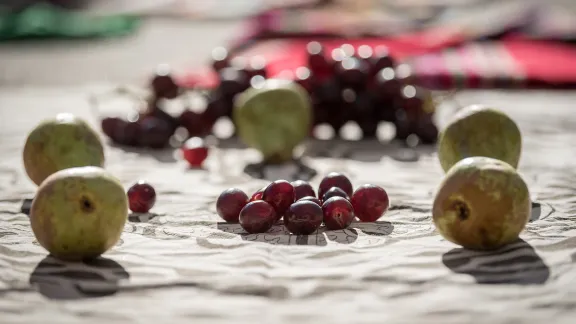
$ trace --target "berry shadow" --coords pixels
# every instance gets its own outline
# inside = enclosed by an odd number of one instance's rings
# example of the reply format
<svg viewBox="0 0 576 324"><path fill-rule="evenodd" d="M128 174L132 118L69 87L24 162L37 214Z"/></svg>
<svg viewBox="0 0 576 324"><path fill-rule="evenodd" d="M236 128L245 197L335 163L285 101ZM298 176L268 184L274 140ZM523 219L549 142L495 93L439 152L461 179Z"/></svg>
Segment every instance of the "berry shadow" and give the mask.
<svg viewBox="0 0 576 324"><path fill-rule="evenodd" d="M71 263L61 261L49 255L41 261L36 267L30 276L29 282L41 294L49 299L62 300L69 300L93 298L109 296L118 292L119 288L119 282L130 277L129 273L119 264L113 260L101 257L88 261Z"/></svg>
<svg viewBox="0 0 576 324"><path fill-rule="evenodd" d="M140 156L147 156L153 158L159 162L164 163L174 163L178 161L174 155L174 148L165 148L159 149L136 147L120 145L110 141L109 144L112 147L123 150L124 152L136 154Z"/></svg>
<svg viewBox="0 0 576 324"><path fill-rule="evenodd" d="M21 213L22 213L28 216L30 215L31 204L32 204L33 199L24 199L22 202L21 208L20 209Z"/></svg>
<svg viewBox="0 0 576 324"><path fill-rule="evenodd" d="M550 275L550 269L536 252L532 246L520 238L517 242L513 243L494 251L476 251L460 248L453 249L443 255L442 260L443 264L455 273L471 275L480 284L504 284L533 285L544 284L548 279Z"/></svg>
<svg viewBox="0 0 576 324"><path fill-rule="evenodd" d="M319 228L314 234L308 235L295 235L286 230L283 224L279 223L275 225L266 233L252 234L245 232L239 224L223 223L218 223L217 228L222 231L238 235L245 241L258 242L266 243L276 245L299 245L326 246L328 240L342 244L349 244L355 242L358 236L357 230L351 228L343 230L333 231L328 230L324 227Z"/></svg>
<svg viewBox="0 0 576 324"><path fill-rule="evenodd" d="M542 203L534 202L533 200L532 205L531 216L529 222L534 222L538 220L546 218L555 212L555 208L551 205L546 203L540 204Z"/></svg>
<svg viewBox="0 0 576 324"><path fill-rule="evenodd" d="M350 226L350 228L353 228L367 235L376 236L386 236L392 233L394 229L394 225L390 222L386 221L368 222L358 222L354 221Z"/></svg>

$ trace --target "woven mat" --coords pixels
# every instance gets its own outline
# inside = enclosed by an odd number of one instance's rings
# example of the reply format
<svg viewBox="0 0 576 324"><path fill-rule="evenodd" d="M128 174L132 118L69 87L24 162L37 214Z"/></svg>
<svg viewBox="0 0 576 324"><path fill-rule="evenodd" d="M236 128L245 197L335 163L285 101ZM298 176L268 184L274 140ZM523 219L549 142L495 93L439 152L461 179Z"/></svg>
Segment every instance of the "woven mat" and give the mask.
<svg viewBox="0 0 576 324"><path fill-rule="evenodd" d="M263 186L267 181L252 179L242 173L242 165L258 157L250 150L231 148L213 150L204 170L187 170L184 163L169 152L150 154L107 146L107 168L127 186L142 177L154 184L159 195L154 214L130 217L118 246L92 264L64 264L50 258L34 240L27 216L19 212L23 199L33 197L35 188L24 174L20 154L26 134L39 120L63 111L70 111L98 125L86 102L87 89L0 89L0 304L0 323L149 323L167 320L173 323L478 323L573 323L576 316L576 149L576 115L573 110L576 94L557 92L512 93L480 92L463 93L457 98L461 104L484 103L502 108L517 120L524 135L524 148L520 170L530 187L534 203L533 220L522 234L522 240L495 253L465 251L444 240L437 234L431 221L431 202L442 173L433 151L422 151L418 161L402 162L392 159L393 146L374 143L348 142L311 144L352 152L348 158L312 157L309 161L320 173L339 171L348 174L356 186L367 182L385 186L391 197L391 210L377 223L364 224L354 223L350 229L342 231L322 231L310 236L289 235L278 225L267 234L245 235L239 226L220 223L214 207L215 198L225 187L236 186L251 192ZM319 178L311 180L317 186Z"/></svg>

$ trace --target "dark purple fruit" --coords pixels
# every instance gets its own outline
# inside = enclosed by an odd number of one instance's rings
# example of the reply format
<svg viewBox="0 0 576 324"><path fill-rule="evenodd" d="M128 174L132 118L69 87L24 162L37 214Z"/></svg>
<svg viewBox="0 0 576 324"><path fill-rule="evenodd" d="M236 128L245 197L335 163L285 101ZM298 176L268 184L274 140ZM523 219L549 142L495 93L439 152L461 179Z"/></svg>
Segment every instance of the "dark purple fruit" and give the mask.
<svg viewBox="0 0 576 324"><path fill-rule="evenodd" d="M190 110L185 110L178 118L180 125L184 127L188 132L188 136L197 136L201 137L210 134L215 122L208 115L204 114L200 114Z"/></svg>
<svg viewBox="0 0 576 324"><path fill-rule="evenodd" d="M389 198L387 192L382 188L378 186L369 184L365 184L357 188L351 198L352 206L357 217L364 222L374 222L380 218L387 210L389 206Z"/></svg>
<svg viewBox="0 0 576 324"><path fill-rule="evenodd" d="M286 211L294 201L295 194L293 186L288 182L284 180L276 180L268 185L264 190L263 194L262 199L267 202L275 208L278 219L276 220L280 220Z"/></svg>
<svg viewBox="0 0 576 324"><path fill-rule="evenodd" d="M259 200L248 203L245 205L240 212L239 218L239 222L242 228L247 232L253 234L266 232L273 226L277 219L276 213L273 207L265 201Z"/></svg>
<svg viewBox="0 0 576 324"><path fill-rule="evenodd" d="M380 99L386 99L393 98L399 95L401 87L401 83L396 77L394 69L390 67L382 69L376 74L374 81L374 87L376 95Z"/></svg>
<svg viewBox="0 0 576 324"><path fill-rule="evenodd" d="M127 195L129 203L129 207L131 211L138 213L146 213L155 205L156 199L156 193L154 188L149 184L141 180L129 188Z"/></svg>
<svg viewBox="0 0 576 324"><path fill-rule="evenodd" d="M325 55L323 47L320 43L314 41L309 43L308 43L306 48L307 52L307 65L310 70L312 74L323 80L331 75L331 66Z"/></svg>
<svg viewBox="0 0 576 324"><path fill-rule="evenodd" d="M157 148L162 148L168 145L170 138L173 134L173 130L171 126L164 120L153 117L147 117L137 122L140 126L140 131L139 144L144 147Z"/></svg>
<svg viewBox="0 0 576 324"><path fill-rule="evenodd" d="M316 194L313 188L308 182L301 180L296 180L291 183L294 189L295 196L294 200L298 200L304 197L309 196L316 197Z"/></svg>
<svg viewBox="0 0 576 324"><path fill-rule="evenodd" d="M368 75L369 70L367 64L365 62L354 57L345 57L336 67L336 75L340 82L346 86L356 87L360 87L366 84L368 79L369 73Z"/></svg>
<svg viewBox="0 0 576 324"><path fill-rule="evenodd" d="M326 191L322 198L322 201L326 201L333 197L341 197L347 199L349 199L349 196L341 189L337 187L333 187Z"/></svg>
<svg viewBox="0 0 576 324"><path fill-rule="evenodd" d="M323 197L326 192L333 187L341 188L348 196L351 196L353 192L353 187L349 179L344 175L340 173L335 172L331 172L323 178L319 186L318 193L318 197Z"/></svg>
<svg viewBox="0 0 576 324"><path fill-rule="evenodd" d="M226 97L230 98L243 91L249 87L249 78L246 72L237 69L232 67L227 67L219 70L219 75L220 83L218 91Z"/></svg>
<svg viewBox="0 0 576 324"><path fill-rule="evenodd" d="M229 62L228 51L223 47L217 47L212 50L211 54L212 58L212 65L213 69L217 72L224 68L229 66Z"/></svg>
<svg viewBox="0 0 576 324"><path fill-rule="evenodd" d="M121 145L126 145L133 146L138 145L138 141L140 134L140 125L135 122L131 122L118 118L112 117L104 118L101 122L101 127L103 132L114 142Z"/></svg>
<svg viewBox="0 0 576 324"><path fill-rule="evenodd" d="M315 203L319 205L320 206L322 206L322 202L317 198L313 196L307 196L299 199L296 201L310 201Z"/></svg>
<svg viewBox="0 0 576 324"><path fill-rule="evenodd" d="M355 217L353 206L351 204L348 200L341 197L333 197L324 202L322 206L323 214L323 220L325 225L327 229L332 230L341 230L346 228L350 226Z"/></svg>
<svg viewBox="0 0 576 324"><path fill-rule="evenodd" d="M316 231L322 223L323 217L322 208L314 202L310 201L299 201L292 204L286 212L284 219L284 224L287 230L292 233L298 235L309 235Z"/></svg>
<svg viewBox="0 0 576 324"><path fill-rule="evenodd" d="M374 51L372 62L372 68L371 72L373 76L375 74L379 71L383 69L388 67L393 68L395 67L395 63L393 58L391 57L387 47L385 46L377 46Z"/></svg>
<svg viewBox="0 0 576 324"><path fill-rule="evenodd" d="M169 66L164 64L160 64L156 69L156 73L151 82L152 91L157 98L162 98L173 99L178 96L180 90L178 86L175 82L171 75L171 70Z"/></svg>
<svg viewBox="0 0 576 324"><path fill-rule="evenodd" d="M230 188L223 191L219 196L216 203L216 209L219 216L224 220L229 223L237 223L239 220L239 216L242 209L247 205L248 201L248 196L241 190L237 188Z"/></svg>

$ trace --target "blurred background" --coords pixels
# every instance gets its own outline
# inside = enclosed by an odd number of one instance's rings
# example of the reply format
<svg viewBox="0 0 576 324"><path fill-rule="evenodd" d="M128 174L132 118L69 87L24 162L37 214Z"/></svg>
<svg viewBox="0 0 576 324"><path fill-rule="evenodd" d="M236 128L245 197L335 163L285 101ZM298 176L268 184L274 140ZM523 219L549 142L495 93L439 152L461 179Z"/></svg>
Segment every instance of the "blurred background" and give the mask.
<svg viewBox="0 0 576 324"><path fill-rule="evenodd" d="M343 39L383 38L394 42L385 44L402 59L409 59L419 75L436 87L508 87L522 78L524 84L534 87L571 88L576 82L576 1L569 0L346 0L70 0L36 1L28 0L1 0L0 9L0 86L36 85L63 85L83 83L143 83L157 64L168 63L180 74L202 74L201 67L210 64L210 53L215 46L240 47L254 43L254 39L277 39L281 37L312 39L320 37ZM460 79L446 82L446 74ZM493 78L491 83L478 82L484 78Z"/></svg>

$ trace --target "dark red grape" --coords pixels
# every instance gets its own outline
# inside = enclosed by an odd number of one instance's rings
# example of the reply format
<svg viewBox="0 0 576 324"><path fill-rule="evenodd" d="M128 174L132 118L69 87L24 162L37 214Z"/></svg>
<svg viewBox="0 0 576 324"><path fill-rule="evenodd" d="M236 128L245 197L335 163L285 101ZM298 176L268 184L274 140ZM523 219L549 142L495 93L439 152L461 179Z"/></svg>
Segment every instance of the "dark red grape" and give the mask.
<svg viewBox="0 0 576 324"><path fill-rule="evenodd" d="M331 188L325 192L322 198L322 201L326 201L333 197L341 197L347 199L349 199L349 197L344 190L341 189L337 187L333 187Z"/></svg>
<svg viewBox="0 0 576 324"><path fill-rule="evenodd" d="M239 218L239 222L242 228L247 232L252 234L257 233L263 233L268 231L273 226L277 219L277 216L274 208L266 202L262 200L259 200L250 202L244 206L240 212Z"/></svg>
<svg viewBox="0 0 576 324"><path fill-rule="evenodd" d="M216 203L216 209L219 216L224 220L229 223L237 223L239 220L240 213L243 208L247 205L248 201L248 196L241 190L237 188L229 188L222 192L219 196Z"/></svg>
<svg viewBox="0 0 576 324"><path fill-rule="evenodd" d="M355 217L354 210L352 205L347 199L340 197L336 196L331 198L324 202L322 206L323 214L323 220L325 225L327 229L332 230L341 230L346 228L350 226Z"/></svg>
<svg viewBox="0 0 576 324"><path fill-rule="evenodd" d="M237 69L232 67L228 67L220 70L219 72L220 84L218 90L221 93L225 96L230 98L243 91L249 87L249 78L246 72Z"/></svg>
<svg viewBox="0 0 576 324"><path fill-rule="evenodd" d="M296 180L291 183L294 189L295 195L295 200L298 200L304 197L309 196L316 197L316 194L313 188L308 182L301 180Z"/></svg>
<svg viewBox="0 0 576 324"><path fill-rule="evenodd" d="M149 184L141 180L129 188L127 195L129 203L129 207L131 211L138 213L146 213L155 205L156 199L156 193L154 188Z"/></svg>
<svg viewBox="0 0 576 324"><path fill-rule="evenodd" d="M253 194L250 199L250 202L257 200L262 200L262 198L264 191L266 187L264 187L260 189Z"/></svg>
<svg viewBox="0 0 576 324"><path fill-rule="evenodd" d="M306 48L307 52L307 65L313 75L317 76L319 79L323 80L331 75L331 66L325 55L324 50L321 44L315 41L308 43Z"/></svg>
<svg viewBox="0 0 576 324"><path fill-rule="evenodd" d="M175 82L171 75L171 70L169 66L165 64L161 64L156 68L156 73L151 82L152 90L157 98L162 98L173 99L178 96L180 90L178 86Z"/></svg>
<svg viewBox="0 0 576 324"><path fill-rule="evenodd" d="M313 196L306 196L296 200L299 201L311 201L319 205L320 206L322 206L322 202L317 198Z"/></svg>
<svg viewBox="0 0 576 324"><path fill-rule="evenodd" d="M295 192L293 186L288 182L284 180L276 180L268 185L265 189L263 193L262 199L267 202L275 208L278 219L277 220L281 219L286 211L294 201Z"/></svg>
<svg viewBox="0 0 576 324"><path fill-rule="evenodd" d="M200 114L190 110L185 110L179 117L179 122L188 132L188 136L205 136L211 133L215 120L213 122L209 115L205 114Z"/></svg>
<svg viewBox="0 0 576 324"><path fill-rule="evenodd" d="M379 99L387 99L400 95L401 83L396 77L395 71L389 67L380 70L376 75L373 84L376 94Z"/></svg>
<svg viewBox="0 0 576 324"><path fill-rule="evenodd" d="M399 64L395 69L396 78L404 85L413 84L415 80L411 66L407 64Z"/></svg>
<svg viewBox="0 0 576 324"><path fill-rule="evenodd" d="M212 64L213 70L217 72L224 68L229 66L229 64L228 51L223 47L217 47L213 49L211 54L212 58Z"/></svg>
<svg viewBox="0 0 576 324"><path fill-rule="evenodd" d="M314 82L312 74L309 68L305 67L298 67L295 71L295 81L299 84L305 89L309 92L311 92L314 86Z"/></svg>
<svg viewBox="0 0 576 324"><path fill-rule="evenodd" d="M114 142L121 145L126 145L133 146L138 145L138 140L140 133L140 125L135 122L131 122L118 118L112 117L104 118L101 122L101 127L103 132Z"/></svg>
<svg viewBox="0 0 576 324"><path fill-rule="evenodd" d="M322 208L314 202L310 201L299 201L292 204L286 212L284 219L284 224L287 230L292 233L298 235L309 235L316 231L322 223L323 217Z"/></svg>
<svg viewBox="0 0 576 324"><path fill-rule="evenodd" d="M360 87L366 84L368 80L368 67L365 62L358 59L354 57L345 57L336 67L336 75L342 84L353 87Z"/></svg>
<svg viewBox="0 0 576 324"><path fill-rule="evenodd" d="M438 137L438 130L432 119L432 115L422 115L418 121L417 125L416 134L419 138L424 144L431 144L436 142Z"/></svg>
<svg viewBox="0 0 576 324"><path fill-rule="evenodd" d="M140 131L139 144L144 147L157 148L163 148L167 146L169 142L170 138L173 134L173 130L168 123L163 120L157 118L151 117L147 117L143 119L138 121L140 127Z"/></svg>
<svg viewBox="0 0 576 324"><path fill-rule="evenodd" d="M208 156L209 149L202 138L196 137L192 137L185 142L181 149L184 158L188 163L192 167L197 168L201 167L202 163L205 161Z"/></svg>
<svg viewBox="0 0 576 324"><path fill-rule="evenodd" d="M393 68L395 67L395 63L393 58L391 57L387 47L385 46L377 46L374 51L372 62L372 72L371 70L372 75L376 74L379 71L383 69L388 67Z"/></svg>
<svg viewBox="0 0 576 324"><path fill-rule="evenodd" d="M331 172L323 178L319 186L318 193L318 197L323 197L326 192L333 187L337 187L343 190L348 196L352 195L353 191L353 187L349 179L344 175L340 173L335 172Z"/></svg>
<svg viewBox="0 0 576 324"><path fill-rule="evenodd" d="M357 217L364 222L374 222L380 218L387 210L389 206L389 198L387 192L382 188L378 186L369 184L365 184L356 189L351 198L352 206Z"/></svg>

